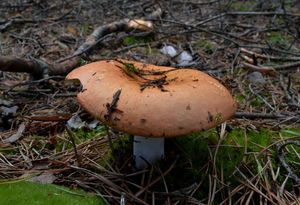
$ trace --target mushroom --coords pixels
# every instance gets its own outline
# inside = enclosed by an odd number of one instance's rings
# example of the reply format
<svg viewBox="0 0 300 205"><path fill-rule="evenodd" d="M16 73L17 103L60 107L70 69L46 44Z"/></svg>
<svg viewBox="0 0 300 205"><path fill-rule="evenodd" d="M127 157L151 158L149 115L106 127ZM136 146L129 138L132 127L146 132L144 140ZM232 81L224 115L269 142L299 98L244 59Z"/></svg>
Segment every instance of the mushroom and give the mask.
<svg viewBox="0 0 300 205"><path fill-rule="evenodd" d="M194 69L178 69L124 60L104 60L85 65L74 70L68 74L67 79L79 79L83 87L82 91L77 96L80 103L87 111L98 119L112 128L135 136L134 139L134 147L135 165L138 169L146 167L148 163L152 164L158 159L164 157L164 138L171 137L181 136L208 129L216 126L232 116L236 108L236 104L228 90L216 80L204 73Z"/></svg>

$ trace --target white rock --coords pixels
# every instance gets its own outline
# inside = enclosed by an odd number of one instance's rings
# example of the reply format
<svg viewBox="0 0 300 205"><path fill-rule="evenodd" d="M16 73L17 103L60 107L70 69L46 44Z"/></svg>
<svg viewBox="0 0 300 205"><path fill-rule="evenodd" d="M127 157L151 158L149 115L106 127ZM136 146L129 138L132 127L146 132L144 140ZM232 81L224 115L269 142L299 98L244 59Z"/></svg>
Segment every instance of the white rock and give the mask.
<svg viewBox="0 0 300 205"><path fill-rule="evenodd" d="M163 46L160 50L162 53L171 57L173 57L177 55L177 53L176 49L172 46Z"/></svg>
<svg viewBox="0 0 300 205"><path fill-rule="evenodd" d="M94 120L87 124L87 125L89 129L93 129L97 127L99 123L99 121L95 119Z"/></svg>
<svg viewBox="0 0 300 205"><path fill-rule="evenodd" d="M78 129L82 128L86 126L86 123L82 121L80 117L77 115L73 116L67 121L68 126L74 129Z"/></svg>
<svg viewBox="0 0 300 205"><path fill-rule="evenodd" d="M183 66L189 64L193 59L193 57L186 51L184 51L182 52L180 54L176 59L176 62L177 60L178 65Z"/></svg>
<svg viewBox="0 0 300 205"><path fill-rule="evenodd" d="M255 71L256 72L253 72L249 74L248 73L248 77L247 75L249 81L254 84L262 84L262 85L266 83L266 81L263 75L259 72Z"/></svg>

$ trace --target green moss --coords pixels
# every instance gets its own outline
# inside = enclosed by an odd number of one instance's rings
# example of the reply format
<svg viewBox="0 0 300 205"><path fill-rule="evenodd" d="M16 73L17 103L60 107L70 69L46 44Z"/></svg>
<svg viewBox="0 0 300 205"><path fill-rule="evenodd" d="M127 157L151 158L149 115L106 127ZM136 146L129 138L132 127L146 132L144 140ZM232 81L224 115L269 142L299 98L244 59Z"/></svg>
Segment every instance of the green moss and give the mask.
<svg viewBox="0 0 300 205"><path fill-rule="evenodd" d="M195 171L196 170L202 166L203 166L203 162L207 162L207 158L209 154L209 145L212 144L216 143L218 137L216 132L212 128L212 130L201 133L195 134L189 136L177 138L176 140L178 144L182 147L186 158L191 160L192 166L195 167Z"/></svg>
<svg viewBox="0 0 300 205"><path fill-rule="evenodd" d="M25 205L29 204L32 205L100 205L105 204L103 199L94 195L85 192L81 190L71 190L68 188L50 184L40 184L22 181L23 182L0 184L0 204L5 205L11 204L16 205Z"/></svg>
<svg viewBox="0 0 300 205"><path fill-rule="evenodd" d="M284 2L284 6L287 11L292 13L296 12L300 12L299 11L297 7L296 5L295 7L295 1L293 0L285 0Z"/></svg>
<svg viewBox="0 0 300 205"><path fill-rule="evenodd" d="M108 49L102 49L100 53L99 54L100 56L109 58L112 54L114 52L112 50Z"/></svg>
<svg viewBox="0 0 300 205"><path fill-rule="evenodd" d="M99 126L94 129L89 129L85 128L74 130L72 130L73 135L75 143L75 144L79 144L91 139L104 136L107 134L106 127L104 126ZM70 140L70 137L66 131L63 138L57 138L57 141L55 145L56 152L59 152L63 150L64 149L73 149L73 146ZM36 136L37 141L40 141L44 139L44 137L42 137ZM48 144L45 145L48 146L52 146L54 145ZM42 145L44 145L40 143L40 147Z"/></svg>
<svg viewBox="0 0 300 205"><path fill-rule="evenodd" d="M196 49L200 49L204 50L204 52L208 54L212 54L213 53L215 49L215 45L211 42L207 40L201 39L203 40L200 40L196 41L194 45Z"/></svg>
<svg viewBox="0 0 300 205"><path fill-rule="evenodd" d="M237 94L235 97L235 99L236 99L238 103L242 103L245 102L246 98L245 96L241 94Z"/></svg>
<svg viewBox="0 0 300 205"><path fill-rule="evenodd" d="M84 128L76 130L73 130L74 133L76 137L76 143L81 143L79 142L85 141L89 139L91 139L97 136L103 136L107 134L107 131L105 126L99 126L94 129L88 129Z"/></svg>
<svg viewBox="0 0 300 205"><path fill-rule="evenodd" d="M89 62L81 58L80 58L79 62L79 66L82 66L88 64Z"/></svg>
<svg viewBox="0 0 300 205"><path fill-rule="evenodd" d="M121 68L122 68L122 69L128 76L133 77L135 75L139 75L140 71L141 70L132 63L121 63L123 64Z"/></svg>
<svg viewBox="0 0 300 205"><path fill-rule="evenodd" d="M203 182L194 196L201 199L207 197L210 184L209 177L216 173L219 178L223 176L224 182L229 184L233 187L239 184L237 178L240 176L237 174L233 175L237 168L247 167L247 169L240 171L246 174L260 176L261 180L267 180L272 181L268 167L266 170L266 152L262 152L268 146L268 155L275 170L280 166L276 154L276 146L269 146L276 140L280 139L282 134L287 138L294 137L300 134L300 128L280 131L271 131L266 129L250 130L238 128L227 133L222 141L220 141L217 129L213 129L203 132L196 133L188 136L168 139L166 139L165 148L166 158L162 161L155 164L162 172L155 168L151 176L154 178L169 168L174 161L177 160L175 166L168 175L164 177L169 190L177 190L191 185L196 182ZM100 161L104 167L108 163L113 164L124 165L124 163L132 154L132 148L133 138L129 136L124 136L115 141L113 145L115 151L106 153L108 154ZM300 151L295 145L294 148L288 147L291 151L286 155L289 164L296 170L297 165L299 168L299 157L294 153L299 153ZM166 190L162 181L153 186L153 190L160 191ZM215 200L216 203L222 201L221 197L218 195ZM285 176L277 180L281 183L285 180ZM132 171L132 165L126 167ZM215 163L212 161L215 155ZM292 151L295 147L296 152Z"/></svg>
<svg viewBox="0 0 300 205"><path fill-rule="evenodd" d="M81 33L91 33L93 31L93 27L91 25L87 24L79 24L78 27L79 28Z"/></svg>
<svg viewBox="0 0 300 205"><path fill-rule="evenodd" d="M231 131L221 143L218 149L216 157L216 165L218 170L222 170L225 178L230 176L237 166L243 161L247 162L253 160L250 156L246 156L243 154L252 153L257 153L270 144L274 133L266 130L260 130L259 132L253 131L246 131L246 133L244 129L236 129ZM219 138L216 130L214 129L208 131L176 139L177 143L184 149L185 158L183 161L189 160L192 167L190 172L189 177L203 177L202 171L198 171L208 162L207 160L211 157L209 153L210 151L213 153L218 143Z"/></svg>
<svg viewBox="0 0 300 205"><path fill-rule="evenodd" d="M269 34L268 32L267 40L270 45L274 47L280 48L281 49L285 49L285 50L290 48L291 44L291 40L292 40L290 36L283 34L280 32L270 32Z"/></svg>
<svg viewBox="0 0 300 205"><path fill-rule="evenodd" d="M257 97L253 99L250 103L251 106L254 107L260 107L264 104L262 100Z"/></svg>
<svg viewBox="0 0 300 205"><path fill-rule="evenodd" d="M104 156L100 158L101 159L96 162L101 166L106 168L109 163L113 161L114 157L113 153L111 149L109 149L104 155Z"/></svg>
<svg viewBox="0 0 300 205"><path fill-rule="evenodd" d="M270 144L272 138L275 133L267 130L253 131L248 131L246 132L242 129L235 129L229 133L224 143L230 145L234 145L238 147L242 147L245 148L245 153L252 152L259 152L264 148Z"/></svg>
<svg viewBox="0 0 300 205"><path fill-rule="evenodd" d="M128 135L125 135L121 136L116 140L113 141L113 148L109 150L105 154L98 162L101 166L106 167L108 163L109 164L118 164L124 162L124 159L129 158L127 157L132 156L133 150L133 146L132 148L133 142L133 137Z"/></svg>
<svg viewBox="0 0 300 205"><path fill-rule="evenodd" d="M233 9L235 11L251 11L253 10L253 6L255 3L255 1L243 1L237 0L239 1L233 1L231 5L231 9Z"/></svg>
<svg viewBox="0 0 300 205"><path fill-rule="evenodd" d="M277 16L274 20L274 24L279 26L280 25L284 25L285 23L285 18L282 16Z"/></svg>
<svg viewBox="0 0 300 205"><path fill-rule="evenodd" d="M155 40L154 35L155 34L149 34L145 36L136 36L132 35L128 36L123 39L123 44L126 46L128 46L141 43L149 43L154 41Z"/></svg>

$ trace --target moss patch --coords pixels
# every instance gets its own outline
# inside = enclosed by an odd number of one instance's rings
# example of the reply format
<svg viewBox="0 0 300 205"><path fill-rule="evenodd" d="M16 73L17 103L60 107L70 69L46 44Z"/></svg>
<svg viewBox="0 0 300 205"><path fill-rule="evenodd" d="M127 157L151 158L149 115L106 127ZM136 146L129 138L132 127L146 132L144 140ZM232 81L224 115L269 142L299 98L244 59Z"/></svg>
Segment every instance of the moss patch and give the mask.
<svg viewBox="0 0 300 205"><path fill-rule="evenodd" d="M204 52L208 54L212 54L214 52L215 48L215 47L214 43L211 42L207 40L203 39L201 40L196 41L194 45L196 49L200 49L204 51Z"/></svg>
<svg viewBox="0 0 300 205"><path fill-rule="evenodd" d="M94 196L96 195L89 194L80 190L70 190L69 188L63 187L58 186L50 184L39 184L28 182L23 181L23 182L12 183L2 184L0 186L0 204L5 205L11 204L16 205L28 205L26 204L35 205L100 205L105 204L103 200L99 197Z"/></svg>
<svg viewBox="0 0 300 205"><path fill-rule="evenodd" d="M236 11L253 11L253 5L255 5L255 1L233 1L233 3L231 5L231 9L235 10Z"/></svg>
<svg viewBox="0 0 300 205"><path fill-rule="evenodd" d="M82 128L84 129L73 130L74 133L76 137L76 142L78 142L79 143L98 136L103 136L107 134L107 131L105 126L98 126L94 129L90 129Z"/></svg>
<svg viewBox="0 0 300 205"><path fill-rule="evenodd" d="M132 35L128 36L123 39L123 44L126 46L128 46L141 43L149 43L155 40L154 35L155 34L149 34L145 36L136 36Z"/></svg>
<svg viewBox="0 0 300 205"><path fill-rule="evenodd" d="M190 186L195 183L202 183L194 196L197 198L205 198L208 194L211 181L213 176L222 177L225 183L229 184L233 187L239 184L239 180L242 178L237 171L238 167L245 176L252 175L258 175L262 181L267 181L272 182L270 170L266 165L267 157L269 158L275 171L281 165L278 163L276 146L271 145L284 137L286 139L297 136L300 131L296 129L279 131L271 131L267 129L249 130L242 128L238 128L227 132L224 139L220 140L217 128L183 137L173 138L167 138L165 144L165 159L156 163L151 176L153 178L161 176L161 173L170 168L171 164L176 161L175 165L169 174L165 176L165 181L168 186L169 191L176 190ZM117 167L122 167L122 173L130 173L132 170L132 137L128 136L124 136L114 142L114 152L109 152L99 163L105 166L104 162ZM293 170L297 170L299 157L300 148L294 146L293 148L288 147L291 151L286 156L288 163L292 166ZM151 188L157 192L166 190L162 181ZM284 175L278 178L278 182L281 183L286 179ZM137 183L142 179L134 177L130 179ZM219 194L214 201L221 202L222 198ZM284 170L280 171L286 174ZM286 186L292 186L290 183Z"/></svg>
<svg viewBox="0 0 300 205"><path fill-rule="evenodd" d="M278 48L288 50L286 49L294 48L290 46L292 41L291 36L283 34L284 33L278 32L269 32L267 36L267 42L272 46Z"/></svg>

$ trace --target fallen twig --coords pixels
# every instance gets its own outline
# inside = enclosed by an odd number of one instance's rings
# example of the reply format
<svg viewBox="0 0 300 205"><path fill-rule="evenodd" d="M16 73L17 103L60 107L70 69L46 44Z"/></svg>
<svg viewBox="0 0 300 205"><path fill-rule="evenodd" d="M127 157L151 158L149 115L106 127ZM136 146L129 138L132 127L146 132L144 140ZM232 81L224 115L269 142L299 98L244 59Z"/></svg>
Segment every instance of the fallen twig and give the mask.
<svg viewBox="0 0 300 205"><path fill-rule="evenodd" d="M300 64L300 61L297 61L297 62L285 64L283 65L271 66L273 67L258 65L254 65L249 63L243 62L242 63L243 66L250 69L254 71L256 71L264 73L275 72L281 70L295 69L299 68Z"/></svg>
<svg viewBox="0 0 300 205"><path fill-rule="evenodd" d="M267 103L267 100L260 95L260 94L253 90L252 85L253 84L249 84L249 86L248 87L252 94L253 94L258 98L264 102L266 106L267 105L273 112L275 109L268 101Z"/></svg>
<svg viewBox="0 0 300 205"><path fill-rule="evenodd" d="M2 21L0 21L0 32L2 32L9 28L10 27L15 24L35 23L42 22L49 22L58 21L64 18L72 12L72 10L70 10L60 16L56 18L46 19L33 19L23 18L22 16L18 15L13 17L8 20Z"/></svg>
<svg viewBox="0 0 300 205"><path fill-rule="evenodd" d="M286 161L285 156L284 148L288 145L291 145L300 146L300 141L291 140L287 140L286 142L280 145L277 144L278 156L279 161L281 164L286 170L289 174L290 179L291 178L297 183L296 186L300 186L300 178L293 172L291 168Z"/></svg>
<svg viewBox="0 0 300 205"><path fill-rule="evenodd" d="M235 115L236 118L240 118L255 119L282 119L286 118L291 117L291 116L279 113L260 113L244 112L236 112ZM298 120L300 120L300 116L296 116L292 115Z"/></svg>
<svg viewBox="0 0 300 205"><path fill-rule="evenodd" d="M225 14L230 15L238 15L247 16L245 15L252 16L274 16L274 15L289 16L300 17L300 14L298 13L294 13L278 12L272 12L256 11L258 12L252 11L236 11L232 12L228 12Z"/></svg>
<svg viewBox="0 0 300 205"><path fill-rule="evenodd" d="M109 24L98 27L87 37L85 42L70 56L54 63L45 62L41 60L35 59L26 60L13 57L8 57L0 56L0 70L10 72L24 72L32 74L34 77L39 78L56 75L65 75L75 68L80 65L80 56L93 48L100 42L106 38L108 34L124 31L137 30L152 30L153 26L151 21L147 21L143 19L130 19L126 18L119 21L116 21ZM149 15L149 18L158 18L162 14L162 10L158 7L154 12Z"/></svg>
<svg viewBox="0 0 300 205"><path fill-rule="evenodd" d="M76 160L79 166L81 165L81 159L79 155L78 154L77 148L76 145L75 141L74 137L75 139L74 133L70 130L68 126L66 126L66 130L68 134L73 147Z"/></svg>
<svg viewBox="0 0 300 205"><path fill-rule="evenodd" d="M240 63L246 68L251 69L253 71L257 71L263 73L267 73L274 72L272 73L276 72L274 68L263 66L259 66L244 62Z"/></svg>
<svg viewBox="0 0 300 205"><path fill-rule="evenodd" d="M25 124L26 123L22 123L19 127L17 131L18 132L14 134L8 138L3 140L3 142L4 144L9 143L13 143L20 139L22 137L26 127Z"/></svg>
<svg viewBox="0 0 300 205"><path fill-rule="evenodd" d="M245 48L241 48L240 50L241 52L249 55L252 56L254 55L255 57L268 60L272 60L289 61L300 61L300 58L298 57L287 57L273 56L269 56L262 54L257 53L252 51L249 51L249 50Z"/></svg>

